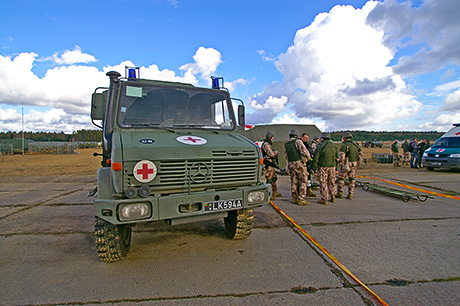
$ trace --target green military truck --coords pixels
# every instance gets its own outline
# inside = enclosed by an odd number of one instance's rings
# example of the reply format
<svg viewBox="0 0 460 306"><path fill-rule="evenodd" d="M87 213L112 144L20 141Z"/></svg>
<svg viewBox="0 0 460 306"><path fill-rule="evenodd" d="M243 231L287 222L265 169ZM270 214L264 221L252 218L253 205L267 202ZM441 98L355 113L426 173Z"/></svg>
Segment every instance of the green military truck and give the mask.
<svg viewBox="0 0 460 306"><path fill-rule="evenodd" d="M106 73L110 80L110 86L97 88L92 96L91 117L93 124L103 129L103 148L102 157L101 167L97 173L97 196L94 202L95 212L95 239L97 254L102 261L111 262L123 259L129 252L133 225L142 222L164 221L173 225L219 218L223 218L225 231L231 239L243 239L251 234L253 222L253 209L268 203L271 192L270 185L261 181L261 153L257 146L239 133L244 125L244 105L238 105L238 125L229 92L223 87L223 78L212 78L213 88L199 88L189 84L151 80L139 78L139 68L126 67L125 77L114 71Z"/></svg>

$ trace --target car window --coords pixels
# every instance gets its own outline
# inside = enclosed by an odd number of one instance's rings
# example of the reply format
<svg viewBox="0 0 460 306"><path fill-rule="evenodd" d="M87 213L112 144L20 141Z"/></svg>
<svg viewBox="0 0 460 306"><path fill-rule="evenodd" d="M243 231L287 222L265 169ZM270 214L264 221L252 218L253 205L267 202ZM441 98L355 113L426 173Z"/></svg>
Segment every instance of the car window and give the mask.
<svg viewBox="0 0 460 306"><path fill-rule="evenodd" d="M443 137L436 141L435 144L431 147L436 148L460 148L460 137Z"/></svg>

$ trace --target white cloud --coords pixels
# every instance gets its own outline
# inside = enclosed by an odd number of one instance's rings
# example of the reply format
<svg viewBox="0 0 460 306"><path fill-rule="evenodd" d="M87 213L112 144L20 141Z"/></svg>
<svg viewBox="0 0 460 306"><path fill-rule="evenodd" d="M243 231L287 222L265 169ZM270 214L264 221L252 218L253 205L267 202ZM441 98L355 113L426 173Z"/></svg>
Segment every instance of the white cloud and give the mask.
<svg viewBox="0 0 460 306"><path fill-rule="evenodd" d="M82 53L81 49L77 44L73 50L67 50L60 54L60 53L56 52L52 57L54 62L59 65L68 65L82 63L90 63L95 62L97 61L95 57L91 55L86 53Z"/></svg>
<svg viewBox="0 0 460 306"><path fill-rule="evenodd" d="M394 68L395 72L405 76L409 76L438 70L449 64L460 65L460 19L458 15L460 8L460 0L425 0L419 8L411 7L411 2L407 1L400 3L395 0L386 0L377 4L375 9L369 14L368 23L377 28L385 31L385 44L391 47L398 47L400 50L410 52L402 57ZM416 51L413 55L407 47L416 46Z"/></svg>
<svg viewBox="0 0 460 306"><path fill-rule="evenodd" d="M266 123L279 120L275 109L271 106L267 97L287 97L289 102L285 105L294 110L297 118L319 118L326 123L329 129L382 129L394 119L407 117L417 113L422 105L407 90L404 80L388 66L394 55L393 51L383 43L384 31L376 29L366 23L367 16L378 3L370 1L361 9L356 9L351 6L335 6L330 12L318 14L310 26L297 31L292 45L276 60L276 67L284 76L283 83L267 85L263 92L250 100L256 111L250 117L257 123ZM266 109L272 109L270 114Z"/></svg>
<svg viewBox="0 0 460 306"><path fill-rule="evenodd" d="M190 80L195 79L195 81L190 83L196 83L196 76L198 76L203 80L207 81L207 84L211 84L211 80L210 77L215 73L218 66L222 63L221 56L220 52L215 49L211 48L199 47L192 59L196 62L192 63L186 64L180 67L180 70L184 72L185 78L190 79Z"/></svg>
<svg viewBox="0 0 460 306"><path fill-rule="evenodd" d="M74 50L66 51L54 57L63 65L47 70L43 77L39 77L32 71L34 64L38 59L38 54L32 52L28 53L24 52L15 56L0 56L0 131L10 130L15 131L21 130L22 126L18 122L19 115L15 109L2 107L2 105L45 107L52 110L42 111L32 110L24 116L27 130L36 131L58 131L71 132L75 130L92 128L91 122L89 118L91 95L97 86L108 86L108 79L106 75L108 71L118 71L123 77L125 73L125 66L136 66L133 62L128 60L113 66L105 66L102 71L91 65L76 65L76 63L93 62L94 56L83 53L77 45ZM166 69L160 70L158 66L154 64L144 67L140 67L140 75L144 78L189 83L196 85L208 86L210 82L210 76L216 72L217 68L222 62L220 53L216 49L200 47L193 57L194 62L181 66L183 74L178 76L173 70ZM225 84L226 87L233 89L239 84L246 84L247 80L239 79Z"/></svg>
<svg viewBox="0 0 460 306"><path fill-rule="evenodd" d="M327 130L327 126L325 122L320 120L316 120L307 118L300 118L295 115L295 114L291 113L289 114L285 114L279 117L278 117L271 122L274 124L302 124L315 125L318 129L322 131Z"/></svg>
<svg viewBox="0 0 460 306"><path fill-rule="evenodd" d="M250 100L250 104L253 109L260 110L266 109L270 110L274 113L278 113L282 111L283 110L288 99L286 96L282 96L279 98L273 96L269 96L264 102L263 104L259 104L256 100Z"/></svg>
<svg viewBox="0 0 460 306"><path fill-rule="evenodd" d="M417 127L420 128L418 129L425 130L446 131L452 128L452 124L455 123L460 123L460 112L456 112L454 113L445 114L441 114L432 122L427 122Z"/></svg>

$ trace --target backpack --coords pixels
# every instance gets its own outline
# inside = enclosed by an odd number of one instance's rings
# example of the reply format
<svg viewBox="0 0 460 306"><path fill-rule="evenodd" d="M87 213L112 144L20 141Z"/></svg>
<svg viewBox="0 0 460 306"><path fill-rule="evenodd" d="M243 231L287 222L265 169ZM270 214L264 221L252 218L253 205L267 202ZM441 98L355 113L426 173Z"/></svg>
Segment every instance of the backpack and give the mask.
<svg viewBox="0 0 460 306"><path fill-rule="evenodd" d="M414 147L411 143L410 145L409 143L408 152L412 152L411 153L414 151Z"/></svg>

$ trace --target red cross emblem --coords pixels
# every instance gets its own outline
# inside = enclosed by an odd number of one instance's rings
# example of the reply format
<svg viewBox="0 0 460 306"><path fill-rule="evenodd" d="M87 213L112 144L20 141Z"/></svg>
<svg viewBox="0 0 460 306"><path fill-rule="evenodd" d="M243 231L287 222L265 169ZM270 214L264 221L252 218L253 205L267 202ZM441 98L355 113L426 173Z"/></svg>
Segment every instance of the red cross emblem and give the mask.
<svg viewBox="0 0 460 306"><path fill-rule="evenodd" d="M148 179L148 175L154 173L154 169L147 166L149 165L145 163L143 164L141 169L137 169L137 174L142 176L143 179Z"/></svg>
<svg viewBox="0 0 460 306"><path fill-rule="evenodd" d="M147 183L153 180L155 177L157 173L157 169L154 163L148 160L143 160L135 164L133 170L133 174L136 179L137 180L142 183Z"/></svg>
<svg viewBox="0 0 460 306"><path fill-rule="evenodd" d="M207 143L207 140L204 138L196 136L180 136L176 138L176 140L184 144L191 145L203 145Z"/></svg>
<svg viewBox="0 0 460 306"><path fill-rule="evenodd" d="M460 136L460 132L458 132L454 134L458 136L459 134Z"/></svg>
<svg viewBox="0 0 460 306"><path fill-rule="evenodd" d="M189 137L183 140L186 141L191 141L192 143L196 143L196 142L201 140L202 139L191 138L193 137Z"/></svg>

